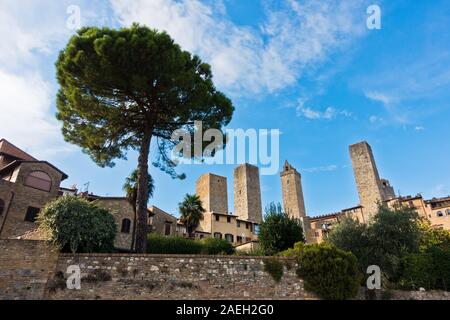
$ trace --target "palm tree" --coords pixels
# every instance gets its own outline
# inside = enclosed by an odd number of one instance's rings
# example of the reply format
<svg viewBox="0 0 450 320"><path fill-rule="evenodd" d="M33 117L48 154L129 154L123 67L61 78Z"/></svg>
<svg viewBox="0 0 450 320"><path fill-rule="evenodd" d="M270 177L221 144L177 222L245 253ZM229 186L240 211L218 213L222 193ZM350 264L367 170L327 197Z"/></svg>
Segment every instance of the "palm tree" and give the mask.
<svg viewBox="0 0 450 320"><path fill-rule="evenodd" d="M190 238L193 238L195 230L199 224L200 220L203 218L203 214L206 210L203 208L202 203L198 195L191 195L187 194L183 200L179 205L179 210L181 215L179 220L185 225Z"/></svg>
<svg viewBox="0 0 450 320"><path fill-rule="evenodd" d="M137 188L138 174L138 170L136 169L127 177L123 186L123 191L125 191L128 202L132 205L134 213L134 218L132 236L132 242L131 246L132 250L134 249L135 239L136 228L137 216L137 207L136 209L137 201ZM151 175L148 173L148 200L153 196L154 188L154 181Z"/></svg>

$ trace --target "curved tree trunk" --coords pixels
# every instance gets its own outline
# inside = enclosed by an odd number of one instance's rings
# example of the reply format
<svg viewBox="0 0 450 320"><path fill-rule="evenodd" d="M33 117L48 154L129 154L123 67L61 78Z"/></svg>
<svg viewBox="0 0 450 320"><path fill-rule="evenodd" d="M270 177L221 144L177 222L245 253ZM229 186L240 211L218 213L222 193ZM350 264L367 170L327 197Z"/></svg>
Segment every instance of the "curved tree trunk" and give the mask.
<svg viewBox="0 0 450 320"><path fill-rule="evenodd" d="M140 150L138 161L138 170L137 193L136 208L137 206L137 227L135 248L137 253L145 253L146 251L148 227L148 222L147 218L148 214L147 210L148 196L148 162L151 140L153 131L151 126L149 124L145 130Z"/></svg>

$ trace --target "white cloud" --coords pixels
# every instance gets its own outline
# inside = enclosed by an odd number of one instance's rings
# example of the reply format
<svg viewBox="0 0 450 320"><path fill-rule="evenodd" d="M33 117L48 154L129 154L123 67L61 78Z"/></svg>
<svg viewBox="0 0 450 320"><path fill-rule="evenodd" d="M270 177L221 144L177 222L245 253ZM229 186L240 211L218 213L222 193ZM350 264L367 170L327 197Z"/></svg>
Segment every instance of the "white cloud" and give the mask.
<svg viewBox="0 0 450 320"><path fill-rule="evenodd" d="M70 150L70 147L64 143L60 131L60 126L51 114L50 109L52 98L52 91L48 83L41 78L38 74L32 73L20 76L9 74L0 70L0 86L2 89L0 96L0 113L2 116L2 123L0 129L0 137L8 140L39 158L43 159L56 153Z"/></svg>
<svg viewBox="0 0 450 320"><path fill-rule="evenodd" d="M333 164L332 165L316 167L303 169L302 171L310 173L321 172L330 172L335 171L339 168L337 165Z"/></svg>
<svg viewBox="0 0 450 320"><path fill-rule="evenodd" d="M393 99L387 95L383 93L379 92L372 92L368 91L370 92L365 92L365 96L369 99L375 101L383 103L384 105L388 105L392 103Z"/></svg>
<svg viewBox="0 0 450 320"><path fill-rule="evenodd" d="M271 8L267 12L267 21L261 24L260 31L235 25L225 14L222 2L215 6L204 4L197 0L111 0L112 7L122 25L129 25L133 22L139 22L160 30L165 30L185 49L196 53L212 65L215 78L220 86L235 95L241 95L273 92L294 84L303 74L307 68L311 69L325 60L334 52L364 32L364 21L359 21L360 12L365 12L364 0L348 2L331 0L327 1L287 1L276 9Z"/></svg>
<svg viewBox="0 0 450 320"><path fill-rule="evenodd" d="M417 126L413 129L416 131L423 131L426 129L422 126Z"/></svg>
<svg viewBox="0 0 450 320"><path fill-rule="evenodd" d="M307 106L306 105L308 98L299 98L298 101L297 110L297 114L299 117L303 117L307 119L314 120L331 120L337 118L338 116L348 118L353 116L353 114L346 110L337 110L333 107L328 107L323 111L318 110Z"/></svg>

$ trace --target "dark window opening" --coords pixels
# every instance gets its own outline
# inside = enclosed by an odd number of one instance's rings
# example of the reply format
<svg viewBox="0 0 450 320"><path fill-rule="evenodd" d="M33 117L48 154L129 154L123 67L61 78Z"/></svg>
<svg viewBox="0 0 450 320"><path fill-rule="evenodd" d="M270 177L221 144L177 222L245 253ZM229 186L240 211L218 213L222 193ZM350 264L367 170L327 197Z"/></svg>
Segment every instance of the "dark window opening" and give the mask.
<svg viewBox="0 0 450 320"><path fill-rule="evenodd" d="M234 242L234 236L231 234L226 234L225 237L226 240L231 243Z"/></svg>
<svg viewBox="0 0 450 320"><path fill-rule="evenodd" d="M219 221L220 219L219 215L216 215L215 218L216 221Z"/></svg>
<svg viewBox="0 0 450 320"><path fill-rule="evenodd" d="M124 233L130 233L131 220L127 219L123 219L122 221L121 232Z"/></svg>
<svg viewBox="0 0 450 320"><path fill-rule="evenodd" d="M227 217L227 223L230 223L231 221L231 217Z"/></svg>
<svg viewBox="0 0 450 320"><path fill-rule="evenodd" d="M222 239L222 234L218 232L217 232L215 233L214 234L214 238L218 239Z"/></svg>
<svg viewBox="0 0 450 320"><path fill-rule="evenodd" d="M240 228L241 223L238 219L237 222L237 227Z"/></svg>
<svg viewBox="0 0 450 320"><path fill-rule="evenodd" d="M246 223L246 229L249 229L249 223Z"/></svg>
<svg viewBox="0 0 450 320"><path fill-rule="evenodd" d="M1 198L0 201L0 216L2 215L4 210L5 204L3 200Z"/></svg>
<svg viewBox="0 0 450 320"><path fill-rule="evenodd" d="M237 241L238 243L242 243L242 239L243 241L242 236L237 236Z"/></svg>
<svg viewBox="0 0 450 320"><path fill-rule="evenodd" d="M165 234L166 236L170 236L171 234L171 223L167 223L166 221L165 226Z"/></svg>
<svg viewBox="0 0 450 320"><path fill-rule="evenodd" d="M33 222L35 222L38 215L40 211L40 208L30 207L28 207L24 221Z"/></svg>

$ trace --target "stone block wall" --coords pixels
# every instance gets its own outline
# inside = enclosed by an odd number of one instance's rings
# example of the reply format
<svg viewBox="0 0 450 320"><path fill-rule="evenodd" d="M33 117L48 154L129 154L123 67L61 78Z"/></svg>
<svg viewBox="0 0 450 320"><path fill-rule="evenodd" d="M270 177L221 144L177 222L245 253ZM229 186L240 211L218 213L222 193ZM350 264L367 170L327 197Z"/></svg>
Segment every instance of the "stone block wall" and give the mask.
<svg viewBox="0 0 450 320"><path fill-rule="evenodd" d="M20 240L0 240L0 300L25 299L42 299L44 296L48 279L53 277L53 272L57 263L58 255L57 251L53 248L46 245L44 241Z"/></svg>
<svg viewBox="0 0 450 320"><path fill-rule="evenodd" d="M66 274L67 267L71 265L79 265L82 273L81 290L74 290L62 289L50 290L48 299L190 299L313 299L314 296L305 292L302 280L295 275L295 261L290 259L281 260L285 266L282 280L277 284L264 269L264 257L214 256L182 255L131 255L117 254L113 255L97 254L87 254L69 255L65 254L60 256L56 270L59 275Z"/></svg>

